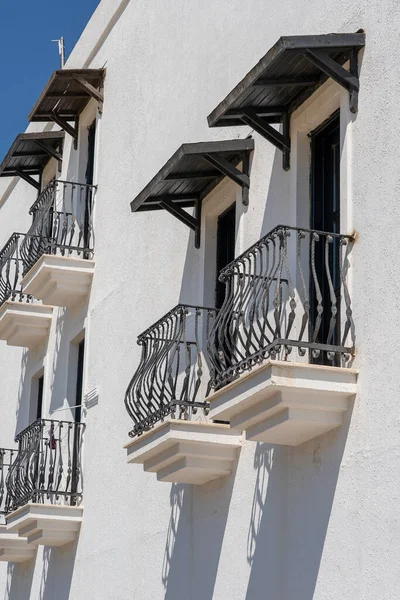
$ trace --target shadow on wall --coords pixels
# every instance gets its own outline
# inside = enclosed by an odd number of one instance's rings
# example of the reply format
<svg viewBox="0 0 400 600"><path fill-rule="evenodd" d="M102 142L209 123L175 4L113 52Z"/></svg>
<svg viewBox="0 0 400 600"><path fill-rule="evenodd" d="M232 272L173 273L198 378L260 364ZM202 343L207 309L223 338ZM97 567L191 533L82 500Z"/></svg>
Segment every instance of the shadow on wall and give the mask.
<svg viewBox="0 0 400 600"><path fill-rule="evenodd" d="M258 239L251 240L247 247L255 243L275 227L280 224L291 225L296 225L295 205L290 200L290 193L289 189L290 179L290 172L285 172L282 167L282 153L277 150L274 154L274 158L272 167L269 178L268 190L264 205L265 206L263 218ZM256 202L255 197L252 201Z"/></svg>
<svg viewBox="0 0 400 600"><path fill-rule="evenodd" d="M29 374L29 359L30 353L26 350L24 350L22 355L21 362L20 376L16 412L16 428L14 437L29 424L29 411L30 389L31 384Z"/></svg>
<svg viewBox="0 0 400 600"><path fill-rule="evenodd" d="M68 600L70 596L70 592L73 572L75 562L78 540L64 546L57 548L44 547L43 554L43 569L41 578L39 600Z"/></svg>
<svg viewBox="0 0 400 600"><path fill-rule="evenodd" d="M351 418L352 408L346 414L345 424L340 428L315 440L293 448L257 444L254 460L254 466L257 472L252 509L252 516L248 534L247 557L251 570L246 596L246 600L261 598L267 589L269 597L278 600L313 600L337 483Z"/></svg>
<svg viewBox="0 0 400 600"><path fill-rule="evenodd" d="M251 569L246 596L246 600L252 600L263 597L267 589L269 598L276 600L287 600L285 592L285 581L287 569L286 548L287 496L287 459L288 449L263 443L257 443L254 455L254 467L256 471L256 478L247 543L247 560Z"/></svg>
<svg viewBox="0 0 400 600"><path fill-rule="evenodd" d="M78 541L75 541L71 543L59 548L44 547L42 560L43 568L41 576L39 595L37 600L68 600L70 596L70 591ZM9 563L7 573L7 582L4 600L33 600L32 591L32 585L36 562L36 558L25 563L17 564Z"/></svg>
<svg viewBox="0 0 400 600"><path fill-rule="evenodd" d="M66 390L66 379L68 371L68 344L65 339L67 309L56 309L58 312L56 320L55 342L55 346L53 354L51 393L49 410L50 416L55 411L63 407ZM56 420L68 420L68 413L60 412L52 417ZM58 368L63 364L65 368Z"/></svg>
<svg viewBox="0 0 400 600"><path fill-rule="evenodd" d="M329 523L342 460L351 421L353 402L346 414L343 426L310 442L290 450L290 456L288 494L289 503L288 522L288 569L291 585L288 589L288 599L293 600L312 600L314 596ZM343 548L336 547L337 556L344 555L347 551L345 537L343 537ZM336 565L330 563L330 569L335 569ZM340 591L336 589L337 597L341 596Z"/></svg>
<svg viewBox="0 0 400 600"><path fill-rule="evenodd" d="M25 350L22 355L17 407L16 412L16 435L28 426L36 417L32 412L31 400L31 388L32 378L35 374L34 370L38 366L39 351L41 356L46 356L48 349L48 340L45 346L33 351ZM63 351L65 346L63 332L65 328L65 310L58 315L56 325L54 357L52 379L52 389L50 409L50 413L63 405L63 401L65 394L65 369L56 369L56 361L62 359L66 365L68 362L68 358ZM49 376L45 374L45 380ZM42 407L46 412L46 406Z"/></svg>
<svg viewBox="0 0 400 600"><path fill-rule="evenodd" d="M229 476L215 480L205 485L194 488L193 496L193 518L194 540L192 596L194 600L212 600L217 576L221 553L236 475L240 453L238 452L235 469Z"/></svg>
<svg viewBox="0 0 400 600"><path fill-rule="evenodd" d="M33 578L35 567L35 558L25 563L9 563L7 569L7 580L4 600L31 600L31 591Z"/></svg>
<svg viewBox="0 0 400 600"><path fill-rule="evenodd" d="M84 329L84 317L87 313L88 309L88 297L83 302L72 308L68 308L58 309L58 314L56 322L55 341L55 346L53 354L51 381L51 395L49 409L50 418L56 420L73 421L75 417L75 408L77 401L76 393L78 360L78 343L71 337L73 329L80 330Z"/></svg>
<svg viewBox="0 0 400 600"><path fill-rule="evenodd" d="M176 600L182 598L190 598L190 583L188 580L191 567L191 561L192 533L191 529L192 511L192 486L172 483L170 494L171 514L168 529L162 569L162 582L165 589L165 600Z"/></svg>
<svg viewBox="0 0 400 600"><path fill-rule="evenodd" d="M221 550L225 531L236 471L229 476L200 486L173 484L171 488L171 513L163 564L162 580L165 588L165 600L212 600L213 596Z"/></svg>

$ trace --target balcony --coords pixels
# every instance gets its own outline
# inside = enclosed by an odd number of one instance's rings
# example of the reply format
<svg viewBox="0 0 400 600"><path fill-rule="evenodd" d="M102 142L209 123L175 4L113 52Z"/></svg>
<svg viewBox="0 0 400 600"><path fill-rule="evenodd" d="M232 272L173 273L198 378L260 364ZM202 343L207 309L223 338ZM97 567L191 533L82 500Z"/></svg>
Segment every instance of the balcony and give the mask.
<svg viewBox="0 0 400 600"><path fill-rule="evenodd" d="M51 323L53 307L39 304L32 295L22 290L22 278L24 267L22 255L22 245L25 240L25 234L14 233L0 252L0 339L7 341L8 345L26 347L31 348L42 344L46 341Z"/></svg>
<svg viewBox="0 0 400 600"><path fill-rule="evenodd" d="M16 534L8 533L6 525L0 525L0 562L24 562L34 558L36 549L32 545L28 543L27 538Z"/></svg>
<svg viewBox="0 0 400 600"><path fill-rule="evenodd" d="M138 337L138 343L142 348L141 361L129 385L125 399L126 408L133 421L133 428L129 435L134 439L126 445L128 462L142 464L145 471L156 473L159 481L195 484L199 485L231 473L240 443L240 436L226 425L209 422L207 416L209 405L204 399L204 372L207 368L202 352L203 342L207 337L217 312L213 309L184 305L178 305Z"/></svg>
<svg viewBox="0 0 400 600"><path fill-rule="evenodd" d="M247 440L289 445L298 445L341 425L350 400L356 392L357 371L350 367L355 350L355 333L348 282L351 252L354 240L352 236L282 226L278 226L221 271L220 278L226 285L225 301L217 316L208 340L208 355L211 366L210 418L230 422L230 426L245 432Z"/></svg>
<svg viewBox="0 0 400 600"><path fill-rule="evenodd" d="M35 551L29 546L26 537L20 537L16 534L8 533L6 525L4 523L0 525L0 561L23 562L34 557ZM17 449L8 449L0 448L0 515L4 518L8 511L8 504L9 498L7 494L6 481L9 470L17 454Z"/></svg>
<svg viewBox="0 0 400 600"><path fill-rule="evenodd" d="M0 532L0 555L8 556L21 550L22 558L38 545L61 546L75 540L79 532L83 516L81 462L82 439L84 427L82 423L39 419L32 424L17 436L18 449L10 466L5 480L6 492L5 504L6 524Z"/></svg>
<svg viewBox="0 0 400 600"><path fill-rule="evenodd" d="M89 295L95 264L93 258L94 245L93 218L94 197L96 188L91 185L54 180L47 185L30 210L33 217L32 225L20 246L24 265L22 285L25 293L42 300L44 304L55 306L71 307L82 302Z"/></svg>
<svg viewBox="0 0 400 600"><path fill-rule="evenodd" d="M17 454L17 449L10 449L0 448L0 515L5 515L8 511L8 503L9 499L7 495L6 482L7 476L10 468Z"/></svg>

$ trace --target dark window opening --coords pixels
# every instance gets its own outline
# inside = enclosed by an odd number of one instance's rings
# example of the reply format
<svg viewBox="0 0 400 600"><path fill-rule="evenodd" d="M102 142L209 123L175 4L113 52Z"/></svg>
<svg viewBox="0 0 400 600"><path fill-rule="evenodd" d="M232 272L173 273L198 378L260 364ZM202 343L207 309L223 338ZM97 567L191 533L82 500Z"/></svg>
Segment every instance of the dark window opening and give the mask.
<svg viewBox="0 0 400 600"><path fill-rule="evenodd" d="M236 217L236 205L234 204L218 217L217 234L217 250L216 255L217 265L216 298L216 308L221 308L225 297L225 284L220 282L218 278L221 270L234 260L235 256Z"/></svg>
<svg viewBox="0 0 400 600"><path fill-rule="evenodd" d="M43 397L44 379L44 375L43 375L37 379L37 396L36 403L37 401L36 408L36 419L41 419L42 417L43 405Z"/></svg>
<svg viewBox="0 0 400 600"><path fill-rule="evenodd" d="M334 233L340 233L340 117L337 112L330 120L312 134L311 143L312 156L311 183L311 229ZM325 264L324 243L318 243L315 259L316 272L321 288L323 312L321 326L315 342L325 343L328 337L331 315L330 308L331 304L329 286ZM340 271L339 242L335 238L329 260L329 265L337 302L338 316L330 345L340 345ZM315 324L317 315L317 303L315 286L311 284L310 296L311 300L311 324ZM314 363L335 365L340 360L337 356L333 362L327 359L325 351L317 358L311 358Z"/></svg>
<svg viewBox="0 0 400 600"><path fill-rule="evenodd" d="M87 185L93 185L94 175L95 151L96 125L96 120L94 120L88 129L87 163L85 176ZM93 190L89 186L86 190L85 207L84 232L84 247L89 249L90 243L89 235L90 236L89 228L91 208L93 199ZM83 258L90 258L91 254L87 252L83 252Z"/></svg>
<svg viewBox="0 0 400 600"><path fill-rule="evenodd" d="M83 383L84 363L84 350L85 342L83 339L78 346L78 350L77 373L76 384L75 421L77 422L81 422L82 406Z"/></svg>
<svg viewBox="0 0 400 600"><path fill-rule="evenodd" d="M83 387L84 361L84 356L85 340L83 339L78 346L77 374L76 381L75 412L75 422L80 424L82 415ZM74 446L72 466L72 471L73 475L72 480L72 493L76 492L78 488L79 477L78 470L78 458L80 454L81 438L79 427L75 425L74 434ZM75 505L77 500L73 497L71 499L71 505Z"/></svg>
<svg viewBox="0 0 400 600"><path fill-rule="evenodd" d="M216 264L217 271L216 278L216 291L215 298L216 308L219 309L222 307L225 297L225 291L226 287L224 282L219 281L219 274L228 264L234 260L235 256L236 226L236 204L234 203L218 217L217 229ZM223 352L227 366L230 361L231 350L225 346ZM215 420L214 423L228 423L228 421ZM217 346L222 342L216 341Z"/></svg>
<svg viewBox="0 0 400 600"><path fill-rule="evenodd" d="M93 183L94 173L95 151L96 122L95 119L88 129L88 139L87 162L86 171L85 175L86 179L86 183L92 185Z"/></svg>

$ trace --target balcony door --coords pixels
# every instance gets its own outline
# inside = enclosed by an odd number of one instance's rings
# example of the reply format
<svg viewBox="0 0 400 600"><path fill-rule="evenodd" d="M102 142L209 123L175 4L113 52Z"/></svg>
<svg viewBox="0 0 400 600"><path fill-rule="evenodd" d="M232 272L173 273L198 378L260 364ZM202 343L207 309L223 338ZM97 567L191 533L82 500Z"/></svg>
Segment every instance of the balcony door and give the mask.
<svg viewBox="0 0 400 600"><path fill-rule="evenodd" d="M217 309L220 309L224 303L226 286L224 282L219 281L219 274L228 264L234 260L235 256L236 226L236 205L235 203L219 215L217 224L216 253L216 280L215 305ZM223 364L226 370L232 363L232 345L227 333L230 328L230 323L233 316L232 305L228 311L229 316L227 322L225 322L225 330L227 337L222 341L217 335L215 338L215 346L218 350L219 359Z"/></svg>
<svg viewBox="0 0 400 600"><path fill-rule="evenodd" d="M94 182L95 149L96 133L96 120L94 120L88 129L87 159L85 176L87 185L92 186ZM84 231L84 247L89 249L91 242L91 228L93 197L93 191L91 187L86 187L85 206ZM90 258L90 253L84 253L84 258Z"/></svg>
<svg viewBox="0 0 400 600"><path fill-rule="evenodd" d="M311 138L311 229L332 233L340 233L340 118L339 113L335 113L325 124L313 132ZM315 337L315 342L321 344L340 345L340 275L339 242L335 238L333 243L328 245L329 255L329 271L326 266L326 236L320 236L319 241L315 243L315 271L322 298L322 305L323 309L321 322L317 335L315 336L315 327L318 317L318 298L317 287L313 277L310 272L310 295L311 303L310 326L310 335ZM336 299L337 313L336 322L332 331L332 310L331 291L329 281L330 274ZM318 357L311 357L314 363L334 365L338 363L338 357L333 361L327 359L326 352L322 352Z"/></svg>
<svg viewBox="0 0 400 600"><path fill-rule="evenodd" d="M76 392L75 399L75 413L74 417L75 423L74 431L73 450L72 475L71 490L74 495L77 491L78 491L79 481L79 473L81 442L81 429L79 425L82 419L83 388L84 366L85 344L85 339L82 339L77 348ZM75 505L75 500L73 495L70 504Z"/></svg>
<svg viewBox="0 0 400 600"><path fill-rule="evenodd" d="M236 215L236 206L234 203L218 217L217 232L217 238L216 269L217 273L216 278L216 308L221 308L225 297L225 284L219 281L218 277L222 269L235 259Z"/></svg>

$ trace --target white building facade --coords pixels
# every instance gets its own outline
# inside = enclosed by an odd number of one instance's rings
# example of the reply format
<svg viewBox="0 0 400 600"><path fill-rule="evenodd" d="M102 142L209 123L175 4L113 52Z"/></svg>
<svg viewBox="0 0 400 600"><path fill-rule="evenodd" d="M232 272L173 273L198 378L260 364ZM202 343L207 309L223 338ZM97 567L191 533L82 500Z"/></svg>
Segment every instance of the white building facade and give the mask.
<svg viewBox="0 0 400 600"><path fill-rule="evenodd" d="M400 91L397 45L400 8L395 1L277 3L258 0L146 2L102 0L61 72L56 70L31 112L27 132L19 134L0 167L0 406L0 597L9 600L156 600L256 600L396 599L400 596L398 510L400 453L397 397L400 392L398 294L398 146L397 101Z"/></svg>

